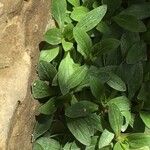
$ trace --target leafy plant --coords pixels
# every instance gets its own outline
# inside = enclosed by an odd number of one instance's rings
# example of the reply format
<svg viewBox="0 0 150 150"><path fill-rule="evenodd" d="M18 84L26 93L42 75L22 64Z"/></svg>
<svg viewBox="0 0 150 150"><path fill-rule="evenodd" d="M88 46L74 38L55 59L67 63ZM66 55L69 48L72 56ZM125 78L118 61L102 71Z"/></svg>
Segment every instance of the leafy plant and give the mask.
<svg viewBox="0 0 150 150"><path fill-rule="evenodd" d="M150 40L150 19L150 0L61 0L52 0L52 7L51 12L56 23L56 27L48 30L45 35L45 45L41 51L37 69L39 77L32 85L32 93L34 98L38 100L41 104L38 110L39 114L36 118L37 121L33 135L34 145L33 150L125 150L146 150L150 149L150 59L149 54Z"/></svg>

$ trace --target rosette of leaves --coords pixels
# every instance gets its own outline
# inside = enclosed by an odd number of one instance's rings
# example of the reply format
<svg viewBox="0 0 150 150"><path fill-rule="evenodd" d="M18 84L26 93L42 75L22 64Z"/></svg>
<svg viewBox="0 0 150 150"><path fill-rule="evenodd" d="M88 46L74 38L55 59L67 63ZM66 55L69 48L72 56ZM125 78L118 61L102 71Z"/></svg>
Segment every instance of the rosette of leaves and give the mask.
<svg viewBox="0 0 150 150"><path fill-rule="evenodd" d="M150 35L150 2L146 0L56 0L52 0L51 12L57 26L50 29L45 33L45 44L40 53L39 63L37 68L39 79L34 82L32 86L32 93L34 98L38 100L41 104L38 111L40 115L36 116L37 121L33 135L34 146L33 150L125 150L150 150L150 59L149 55Z"/></svg>

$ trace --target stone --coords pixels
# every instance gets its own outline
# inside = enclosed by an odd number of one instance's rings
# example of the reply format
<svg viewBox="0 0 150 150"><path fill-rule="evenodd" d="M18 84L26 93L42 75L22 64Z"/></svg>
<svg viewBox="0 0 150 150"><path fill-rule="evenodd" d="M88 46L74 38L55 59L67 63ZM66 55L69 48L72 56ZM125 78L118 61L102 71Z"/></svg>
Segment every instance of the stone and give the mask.
<svg viewBox="0 0 150 150"><path fill-rule="evenodd" d="M33 100L31 95L30 86L33 80L36 76L36 66L38 58L39 52L39 44L43 39L43 34L47 27L54 25L50 14L50 0L0 0L0 121L0 150L31 150L32 148L31 138L35 121L35 113L37 102Z"/></svg>

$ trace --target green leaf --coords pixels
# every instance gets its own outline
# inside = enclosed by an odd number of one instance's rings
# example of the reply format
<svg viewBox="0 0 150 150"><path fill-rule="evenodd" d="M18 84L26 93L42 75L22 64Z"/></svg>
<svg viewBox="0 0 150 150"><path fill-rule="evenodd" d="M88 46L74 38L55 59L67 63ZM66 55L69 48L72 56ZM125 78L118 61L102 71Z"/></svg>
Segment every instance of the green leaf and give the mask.
<svg viewBox="0 0 150 150"><path fill-rule="evenodd" d="M98 143L99 147L98 145L99 149L100 149L104 147L109 145L113 139L114 138L114 134L110 132L106 129L105 129L102 134L99 141L99 145Z"/></svg>
<svg viewBox="0 0 150 150"><path fill-rule="evenodd" d="M69 52L66 56L61 62L58 69L58 80L61 91L63 95L67 94L69 91L68 85L68 81L70 77L74 72L77 65L75 64L72 58L71 59Z"/></svg>
<svg viewBox="0 0 150 150"><path fill-rule="evenodd" d="M96 29L102 33L105 34L110 34L111 32L111 30L107 23L103 21L102 21L97 25Z"/></svg>
<svg viewBox="0 0 150 150"><path fill-rule="evenodd" d="M107 81L107 84L114 89L118 91L126 91L126 86L124 82L123 82L121 78L116 75L112 73L111 72L110 79L111 80Z"/></svg>
<svg viewBox="0 0 150 150"><path fill-rule="evenodd" d="M83 65L85 66L78 67L75 71L70 77L68 80L68 84L67 85L69 89L71 89L77 87L85 78L88 72L88 70L87 66Z"/></svg>
<svg viewBox="0 0 150 150"><path fill-rule="evenodd" d="M63 34L64 38L69 40L70 42L73 38L73 31L74 25L71 23L70 23L65 26Z"/></svg>
<svg viewBox="0 0 150 150"><path fill-rule="evenodd" d="M36 143L34 143L33 146L33 150L43 150L42 146L40 144Z"/></svg>
<svg viewBox="0 0 150 150"><path fill-rule="evenodd" d="M75 39L78 45L77 51L78 50L85 58L89 57L92 45L92 41L87 33L81 29L77 28L74 28L73 33Z"/></svg>
<svg viewBox="0 0 150 150"><path fill-rule="evenodd" d="M128 141L130 148L136 149L139 148L146 146L149 146L150 148L150 135L149 135L142 133L132 133L134 134L130 134L126 137Z"/></svg>
<svg viewBox="0 0 150 150"><path fill-rule="evenodd" d="M52 15L58 24L60 28L64 26L65 16L66 18L67 5L66 0L60 0L62 1L58 0L52 0L52 5L51 12L52 10Z"/></svg>
<svg viewBox="0 0 150 150"><path fill-rule="evenodd" d="M35 125L34 131L33 134L33 139L36 140L38 138L50 129L52 122L53 117L48 117L50 118L46 120L45 121L43 117L41 122L39 122L37 121Z"/></svg>
<svg viewBox="0 0 150 150"><path fill-rule="evenodd" d="M50 62L54 59L56 58L56 57L59 53L59 47L54 48L49 50L42 50L40 53L40 59L39 57L40 61L42 61L40 60Z"/></svg>
<svg viewBox="0 0 150 150"><path fill-rule="evenodd" d="M112 19L117 23L117 24L123 28L132 32L144 32L146 31L146 27L143 22L139 20L133 16L131 15L121 14L116 16Z"/></svg>
<svg viewBox="0 0 150 150"><path fill-rule="evenodd" d="M75 7L73 10L71 14L71 18L74 20L79 22L89 11L88 8L87 8L83 6L78 6L80 7Z"/></svg>
<svg viewBox="0 0 150 150"><path fill-rule="evenodd" d="M126 62L129 64L134 64L140 61L146 61L147 59L147 48L145 43L141 41L140 41L136 43L129 49L126 59Z"/></svg>
<svg viewBox="0 0 150 150"><path fill-rule="evenodd" d="M44 37L45 41L52 45L57 45L61 43L62 36L61 29L55 28L51 28L53 29L49 29L45 34Z"/></svg>
<svg viewBox="0 0 150 150"><path fill-rule="evenodd" d="M36 80L32 85L32 92L33 96L35 99L39 99L47 97L53 96L54 94L52 90L45 82L40 80Z"/></svg>
<svg viewBox="0 0 150 150"><path fill-rule="evenodd" d="M42 148L42 150L60 150L61 148L61 147L58 141L55 140L50 138L44 137L43 137L39 139L35 142L38 143Z"/></svg>
<svg viewBox="0 0 150 150"><path fill-rule="evenodd" d="M144 112L143 110L141 113L140 111L140 116L143 121L148 128L150 128L150 112L145 112L147 111Z"/></svg>
<svg viewBox="0 0 150 150"><path fill-rule="evenodd" d="M106 38L108 39L103 39L101 42L97 43L92 47L92 51L94 56L101 56L99 55L105 54L111 51L113 51L119 47L120 43L120 41L116 39L110 38Z"/></svg>
<svg viewBox="0 0 150 150"><path fill-rule="evenodd" d="M51 99L41 106L38 110L41 114L50 115L52 115L57 109L55 105L55 98L51 98Z"/></svg>
<svg viewBox="0 0 150 150"><path fill-rule="evenodd" d="M95 150L96 148L97 143L98 139L98 136L93 136L91 140L91 142L90 146L86 146L86 149L84 150Z"/></svg>
<svg viewBox="0 0 150 150"><path fill-rule="evenodd" d="M75 7L81 6L80 5L80 0L66 0Z"/></svg>
<svg viewBox="0 0 150 150"><path fill-rule="evenodd" d="M73 47L73 43L65 41L65 39L62 39L62 44L64 51L68 51L72 49Z"/></svg>
<svg viewBox="0 0 150 150"><path fill-rule="evenodd" d="M122 10L121 14L125 14L132 15L139 19L144 19L150 17L150 2L144 2L140 4L134 4L129 7L123 11Z"/></svg>
<svg viewBox="0 0 150 150"><path fill-rule="evenodd" d="M122 145L122 143L118 142L114 145L114 146L113 150L125 150Z"/></svg>
<svg viewBox="0 0 150 150"><path fill-rule="evenodd" d="M78 141L85 145L88 145L88 147L91 143L91 137L92 135L93 137L94 133L91 129L89 125L86 121L85 118L78 118L76 119L67 119L67 125L70 131Z"/></svg>
<svg viewBox="0 0 150 150"><path fill-rule="evenodd" d="M123 123L123 117L120 110L119 109L115 104L111 104L109 107L108 113L109 119L109 120L111 127L116 135L118 136L120 134L122 125Z"/></svg>
<svg viewBox="0 0 150 150"><path fill-rule="evenodd" d="M92 102L88 101L81 101L79 102L78 102L72 105L66 109L65 114L67 117L72 118L85 117L98 110L98 105L97 105Z"/></svg>
<svg viewBox="0 0 150 150"><path fill-rule="evenodd" d="M96 97L99 101L104 92L104 84L102 84L102 83L98 78L94 77L91 76L90 79L90 88L92 93L95 97L95 99Z"/></svg>
<svg viewBox="0 0 150 150"><path fill-rule="evenodd" d="M40 61L38 65L38 74L40 79L46 81L50 81L51 82L54 78L57 73L57 70L56 69L51 63L43 61Z"/></svg>
<svg viewBox="0 0 150 150"><path fill-rule="evenodd" d="M140 42L140 38L139 33L129 32L127 32L123 34L121 38L121 51L123 55L124 58L131 47L132 46L137 42Z"/></svg>
<svg viewBox="0 0 150 150"><path fill-rule="evenodd" d="M102 5L102 6L96 8L87 13L77 25L76 27L77 27L85 31L88 31L92 29L96 26L97 26L97 25L103 18L106 13L107 10L107 6L106 5Z"/></svg>
<svg viewBox="0 0 150 150"><path fill-rule="evenodd" d="M124 96L119 96L121 97L117 97L112 99L108 102L108 105L110 105L114 104L118 107L120 111L126 111L130 110L130 104L131 106L129 99L128 98Z"/></svg>

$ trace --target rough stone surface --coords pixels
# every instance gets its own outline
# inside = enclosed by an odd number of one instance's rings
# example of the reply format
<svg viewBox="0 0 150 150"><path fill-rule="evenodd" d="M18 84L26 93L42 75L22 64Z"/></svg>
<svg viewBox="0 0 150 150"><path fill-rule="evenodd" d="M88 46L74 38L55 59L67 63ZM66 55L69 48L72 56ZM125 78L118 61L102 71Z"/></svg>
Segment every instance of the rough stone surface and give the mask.
<svg viewBox="0 0 150 150"><path fill-rule="evenodd" d="M36 107L35 101L32 100L30 92L30 85L32 81L36 74L35 67L36 69L35 63L36 65L38 54L38 43L42 40L42 36L45 30L49 17L50 0L0 0L0 150L28 150L32 149L31 138L34 122L34 111Z"/></svg>

